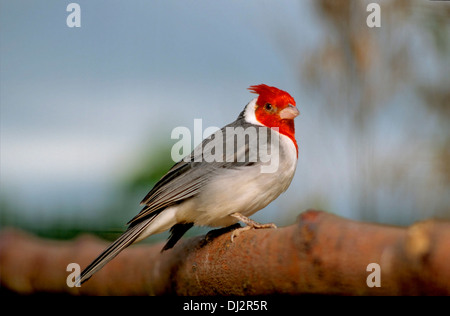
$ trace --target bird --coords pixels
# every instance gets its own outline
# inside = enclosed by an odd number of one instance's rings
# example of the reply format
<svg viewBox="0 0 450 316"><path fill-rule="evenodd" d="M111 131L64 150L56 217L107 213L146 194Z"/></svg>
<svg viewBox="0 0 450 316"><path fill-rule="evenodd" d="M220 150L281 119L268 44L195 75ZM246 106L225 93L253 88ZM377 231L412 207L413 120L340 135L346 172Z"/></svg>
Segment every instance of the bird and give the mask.
<svg viewBox="0 0 450 316"><path fill-rule="evenodd" d="M82 284L114 258L125 248L150 236L169 230L170 235L161 252L168 250L174 246L188 230L194 226L227 227L242 222L247 226L234 229L231 235L231 242L235 242L236 237L246 230L264 228L277 228L273 223L259 224L248 217L267 206L289 187L296 170L298 158L298 146L295 136L294 120L300 113L292 96L285 91L265 84L251 85L247 90L258 95L247 104L234 122L230 123L203 140L192 152L176 163L153 187L141 202L142 210L128 222L128 228L90 264L80 274L78 281Z"/></svg>

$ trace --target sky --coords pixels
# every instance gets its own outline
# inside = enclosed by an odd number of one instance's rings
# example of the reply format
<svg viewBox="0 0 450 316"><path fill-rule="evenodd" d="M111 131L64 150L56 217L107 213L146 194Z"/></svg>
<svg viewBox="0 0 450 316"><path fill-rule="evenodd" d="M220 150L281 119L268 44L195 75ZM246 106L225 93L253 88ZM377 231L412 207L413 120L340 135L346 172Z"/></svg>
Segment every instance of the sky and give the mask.
<svg viewBox="0 0 450 316"><path fill-rule="evenodd" d="M55 205L73 205L88 215L109 196L116 181L132 171L140 154L162 143L176 143L169 136L176 126L193 127L194 119L202 118L204 127L225 125L234 120L248 102L254 97L247 89L251 85L263 83L288 91L296 100L301 115L296 120L297 139L300 145L300 158L295 178L285 197L276 201L266 216L275 220L280 216L275 211L301 195L306 196L320 188L328 194L336 213L351 217L351 188L345 179L347 171L341 162L346 159L345 143L329 137L328 130L317 130L318 112L310 93L299 84L298 67L286 54L299 54L323 40L324 35L311 1L265 1L261 0L239 1L174 0L164 1L77 1L81 9L81 27L69 28L66 23L68 1L20 1L0 0L0 192L17 205L18 211L33 219L53 215L44 213ZM291 43L282 39L296 39ZM306 204L299 211L309 208Z"/></svg>

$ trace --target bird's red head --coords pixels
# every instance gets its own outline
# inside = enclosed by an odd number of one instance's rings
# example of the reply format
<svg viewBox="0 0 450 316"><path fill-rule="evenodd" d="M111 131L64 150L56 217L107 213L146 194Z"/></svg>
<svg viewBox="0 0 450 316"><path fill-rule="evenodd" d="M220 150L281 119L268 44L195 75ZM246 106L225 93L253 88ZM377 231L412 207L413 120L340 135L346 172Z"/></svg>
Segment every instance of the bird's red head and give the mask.
<svg viewBox="0 0 450 316"><path fill-rule="evenodd" d="M248 88L250 91L259 95L256 102L255 115L257 121L266 126L272 128L278 128L279 132L289 137L294 143L297 148L295 137L294 119L299 113L295 101L292 96L286 92L275 87L268 86L264 84L259 85L255 85Z"/></svg>

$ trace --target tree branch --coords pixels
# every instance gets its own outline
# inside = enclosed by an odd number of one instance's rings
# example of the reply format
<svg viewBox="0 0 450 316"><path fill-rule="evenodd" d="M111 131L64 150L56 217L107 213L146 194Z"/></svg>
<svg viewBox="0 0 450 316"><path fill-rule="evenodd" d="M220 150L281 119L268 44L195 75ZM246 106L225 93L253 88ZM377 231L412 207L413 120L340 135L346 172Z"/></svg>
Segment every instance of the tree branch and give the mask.
<svg viewBox="0 0 450 316"><path fill-rule="evenodd" d="M92 237L84 236L69 242L44 240L16 231L3 231L0 235L0 283L3 288L19 293L38 293L42 292L90 295L154 295L167 294L190 295L217 295L316 294L370 295L450 295L450 223L431 220L417 223L407 228L394 227L351 221L328 213L310 210L301 214L295 224L284 228L252 230L241 234L231 244L229 231L214 231L207 235L181 240L173 249L159 253L164 244L133 246L125 250L81 287L69 288L66 284L67 273L66 268L69 263L78 263L83 268L105 248L107 243ZM381 287L368 287L366 281L371 271L366 271L369 263L378 263L381 268Z"/></svg>

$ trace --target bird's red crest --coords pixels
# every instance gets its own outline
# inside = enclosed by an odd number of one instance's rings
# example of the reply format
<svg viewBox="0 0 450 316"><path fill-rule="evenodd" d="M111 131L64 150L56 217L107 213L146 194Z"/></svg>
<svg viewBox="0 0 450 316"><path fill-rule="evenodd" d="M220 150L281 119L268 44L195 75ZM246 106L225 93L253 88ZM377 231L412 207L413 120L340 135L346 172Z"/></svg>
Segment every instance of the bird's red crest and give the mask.
<svg viewBox="0 0 450 316"><path fill-rule="evenodd" d="M259 95L257 102L257 104L264 105L265 103L278 104L289 104L296 105L295 101L292 96L288 93L275 87L270 86L263 84L251 86L247 89L252 92Z"/></svg>

